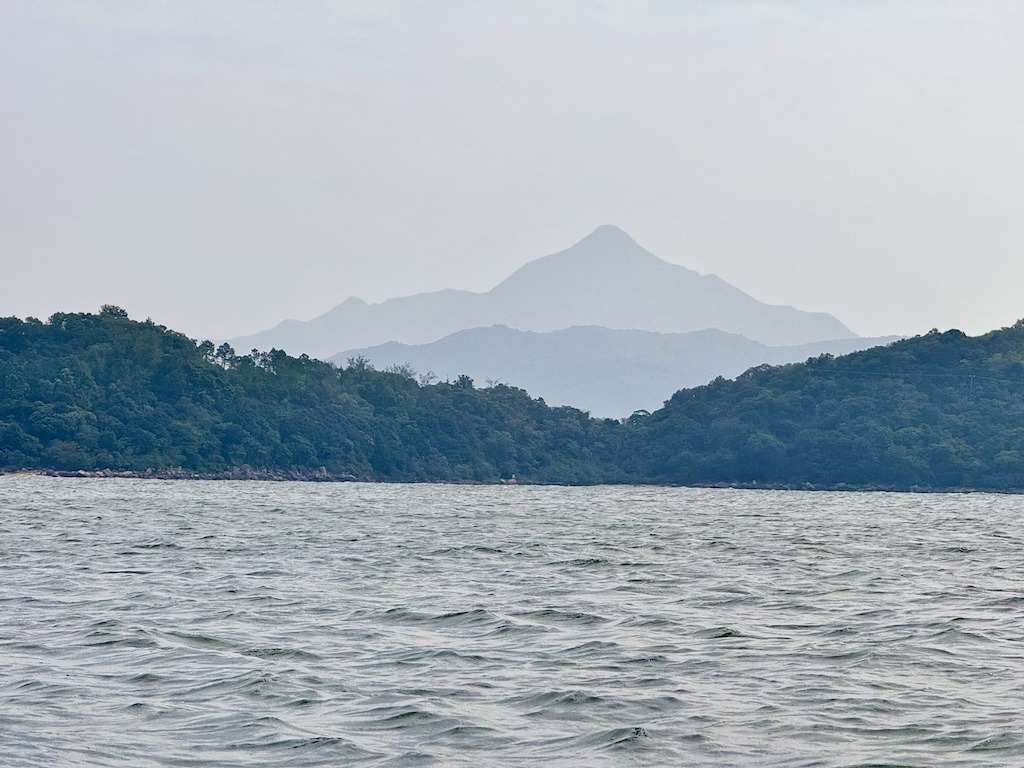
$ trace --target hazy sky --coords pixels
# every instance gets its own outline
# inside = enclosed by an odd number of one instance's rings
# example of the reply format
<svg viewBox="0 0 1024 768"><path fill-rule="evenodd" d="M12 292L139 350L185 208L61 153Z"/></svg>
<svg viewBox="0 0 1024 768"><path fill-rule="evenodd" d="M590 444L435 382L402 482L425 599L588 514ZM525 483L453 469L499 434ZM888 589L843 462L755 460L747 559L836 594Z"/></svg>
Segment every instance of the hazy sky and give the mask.
<svg viewBox="0 0 1024 768"><path fill-rule="evenodd" d="M934 326L980 332L1024 316L1024 2L867 2L457 2L135 1L57 2L1 0L0 16L0 315L47 316L57 310L93 310L108 302L196 336L218 338L259 330L290 316L307 320L354 294L372 300L447 287L486 290L526 261L569 246L601 223L615 223L660 257L723 278L764 301L831 312L860 334L918 333Z"/></svg>

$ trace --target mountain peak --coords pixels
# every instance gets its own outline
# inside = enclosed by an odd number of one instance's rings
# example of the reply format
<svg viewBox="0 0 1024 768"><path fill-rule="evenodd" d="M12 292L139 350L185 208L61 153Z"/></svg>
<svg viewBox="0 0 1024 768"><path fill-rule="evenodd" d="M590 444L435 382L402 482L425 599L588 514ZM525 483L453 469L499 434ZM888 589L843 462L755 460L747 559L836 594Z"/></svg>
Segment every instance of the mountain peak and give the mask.
<svg viewBox="0 0 1024 768"><path fill-rule="evenodd" d="M643 250L629 234L614 225L606 224L598 227L591 233L571 247L568 251L578 251L583 250L600 255L609 255L626 251Z"/></svg>
<svg viewBox="0 0 1024 768"><path fill-rule="evenodd" d="M407 296L369 305L354 298L306 324L232 341L236 348L278 348L315 355L333 355L338 349L367 347L391 340L407 343L431 342L460 330L500 324L525 331L549 331L580 325L665 332L682 332L716 328L772 345L790 345L855 336L833 316L765 304L717 278L703 277L694 271L658 258L618 227L605 224L565 250L526 263L491 290L483 293L449 290Z"/></svg>
<svg viewBox="0 0 1024 768"><path fill-rule="evenodd" d="M619 227L611 224L603 224L598 227L584 239L584 241L617 242L624 244L630 243L635 244L635 242L631 236Z"/></svg>
<svg viewBox="0 0 1024 768"><path fill-rule="evenodd" d="M669 264L648 251L621 229L612 225L602 225L567 249L529 262L521 267L491 291L490 295L501 295L520 291L532 296L539 296L563 290L570 285L577 294L586 284L600 291L608 289L616 291L622 288L622 280L635 282L641 275L658 273L666 268L689 273L685 268ZM561 305L563 300L553 299L554 305Z"/></svg>

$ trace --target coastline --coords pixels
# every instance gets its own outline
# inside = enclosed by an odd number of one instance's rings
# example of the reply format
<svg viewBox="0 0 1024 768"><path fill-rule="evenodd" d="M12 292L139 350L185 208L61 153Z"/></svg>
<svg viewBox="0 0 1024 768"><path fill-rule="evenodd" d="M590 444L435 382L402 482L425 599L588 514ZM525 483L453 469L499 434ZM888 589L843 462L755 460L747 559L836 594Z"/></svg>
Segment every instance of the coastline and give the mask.
<svg viewBox="0 0 1024 768"><path fill-rule="evenodd" d="M339 475L328 473L324 467L316 470L304 469L273 470L257 469L245 465L223 472L200 472L181 468L137 470L113 470L108 468L100 470L65 470L26 468L15 470L0 470L0 476L42 476L60 478L85 479L143 479L166 480L230 480L322 482L373 482L368 479L346 474Z"/></svg>
<svg viewBox="0 0 1024 768"><path fill-rule="evenodd" d="M236 481L343 483L348 482L391 484L431 484L488 486L505 484L500 481L385 480L344 474L331 474L322 467L316 470L292 468L285 470L257 469L244 465L224 472L199 472L180 468L136 470L67 470L24 468L16 470L0 470L0 478L8 476L37 476L70 479L108 479ZM738 490L865 493L954 494L985 493L1007 495L1024 495L1024 488L994 488L879 485L792 483L722 482L686 484L649 482L611 482L571 486L567 487L587 487L601 485L632 487L688 488ZM567 484L520 481L515 485L563 487Z"/></svg>

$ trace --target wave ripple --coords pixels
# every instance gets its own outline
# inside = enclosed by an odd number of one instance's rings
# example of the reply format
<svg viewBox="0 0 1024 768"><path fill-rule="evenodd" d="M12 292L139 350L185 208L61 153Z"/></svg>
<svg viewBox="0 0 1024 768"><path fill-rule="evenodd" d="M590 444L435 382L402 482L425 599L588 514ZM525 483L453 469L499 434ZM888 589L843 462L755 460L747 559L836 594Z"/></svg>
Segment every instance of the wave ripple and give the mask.
<svg viewBox="0 0 1024 768"><path fill-rule="evenodd" d="M0 484L0 726L4 766L426 766L619 766L638 765L877 766L881 765L1014 766L1024 765L1024 620L1024 498L999 496L808 493L678 489L330 485L3 477Z"/></svg>

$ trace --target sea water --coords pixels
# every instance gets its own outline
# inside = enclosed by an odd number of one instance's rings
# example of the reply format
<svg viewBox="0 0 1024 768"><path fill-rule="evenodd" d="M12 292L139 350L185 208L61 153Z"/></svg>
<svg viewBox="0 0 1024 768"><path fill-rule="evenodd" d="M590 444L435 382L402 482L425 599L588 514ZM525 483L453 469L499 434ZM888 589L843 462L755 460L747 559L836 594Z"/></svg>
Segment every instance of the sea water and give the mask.
<svg viewBox="0 0 1024 768"><path fill-rule="evenodd" d="M0 477L0 760L6 766L630 766L677 765L840 766L883 764L972 766L1024 764L1024 497L790 492L619 487L580 488L57 479Z"/></svg>

